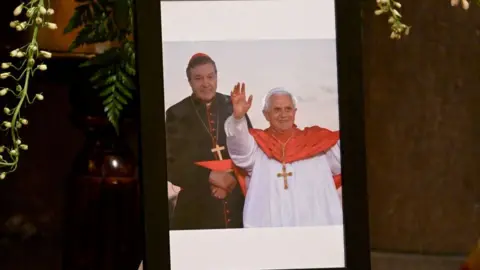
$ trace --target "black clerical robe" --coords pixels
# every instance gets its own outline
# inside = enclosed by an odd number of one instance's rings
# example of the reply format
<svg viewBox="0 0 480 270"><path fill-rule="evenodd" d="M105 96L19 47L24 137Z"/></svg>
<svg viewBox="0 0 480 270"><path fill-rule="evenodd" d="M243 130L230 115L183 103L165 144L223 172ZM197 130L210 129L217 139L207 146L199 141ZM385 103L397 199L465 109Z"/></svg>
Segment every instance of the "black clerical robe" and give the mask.
<svg viewBox="0 0 480 270"><path fill-rule="evenodd" d="M230 97L222 94L217 93L210 105L202 103L192 95L167 109L166 116L167 158L168 181L181 188L171 220L171 229L175 230L198 229L212 229L243 228L242 220L244 197L238 183L233 191L226 199L222 200L214 197L211 192L209 180L210 170L193 163L201 161L219 160L218 155L211 150L217 145L226 147L221 153L223 159L229 159L224 128L224 121L232 114L233 110ZM247 117L249 128L252 125Z"/></svg>

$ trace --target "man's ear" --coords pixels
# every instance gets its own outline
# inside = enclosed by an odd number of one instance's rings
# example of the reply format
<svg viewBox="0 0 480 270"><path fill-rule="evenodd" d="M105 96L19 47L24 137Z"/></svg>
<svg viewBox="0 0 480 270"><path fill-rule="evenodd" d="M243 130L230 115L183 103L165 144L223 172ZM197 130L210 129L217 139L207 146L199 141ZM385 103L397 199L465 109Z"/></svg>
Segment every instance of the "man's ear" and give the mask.
<svg viewBox="0 0 480 270"><path fill-rule="evenodd" d="M269 116L267 112L266 111L262 111L265 118L269 123L270 121Z"/></svg>

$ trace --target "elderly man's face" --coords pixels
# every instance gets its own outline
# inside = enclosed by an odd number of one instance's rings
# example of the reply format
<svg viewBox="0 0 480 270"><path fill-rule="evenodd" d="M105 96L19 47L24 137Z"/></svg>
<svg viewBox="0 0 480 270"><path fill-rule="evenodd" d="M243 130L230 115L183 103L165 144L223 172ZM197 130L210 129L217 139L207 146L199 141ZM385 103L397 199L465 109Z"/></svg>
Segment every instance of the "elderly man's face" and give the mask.
<svg viewBox="0 0 480 270"><path fill-rule="evenodd" d="M209 63L201 65L194 67L190 71L191 78L189 82L192 89L195 95L200 99L206 102L210 101L215 97L217 86L217 76L215 68L213 64Z"/></svg>
<svg viewBox="0 0 480 270"><path fill-rule="evenodd" d="M292 128L294 124L296 111L294 107L293 101L289 95L277 94L270 97L270 105L268 109L264 113L265 119L270 122L271 127L278 131L286 131Z"/></svg>

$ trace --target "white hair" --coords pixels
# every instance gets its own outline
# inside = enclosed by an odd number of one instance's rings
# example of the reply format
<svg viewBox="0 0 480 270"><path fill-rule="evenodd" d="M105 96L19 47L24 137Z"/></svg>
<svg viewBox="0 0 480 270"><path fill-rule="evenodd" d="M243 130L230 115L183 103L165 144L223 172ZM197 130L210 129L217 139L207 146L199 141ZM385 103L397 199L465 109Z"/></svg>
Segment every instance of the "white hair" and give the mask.
<svg viewBox="0 0 480 270"><path fill-rule="evenodd" d="M292 100L293 105L294 109L296 109L297 101L294 95L293 95L288 91L284 88L280 87L277 87L272 89L264 96L262 105L263 111L267 111L269 109L270 105L270 100L273 95L289 95Z"/></svg>

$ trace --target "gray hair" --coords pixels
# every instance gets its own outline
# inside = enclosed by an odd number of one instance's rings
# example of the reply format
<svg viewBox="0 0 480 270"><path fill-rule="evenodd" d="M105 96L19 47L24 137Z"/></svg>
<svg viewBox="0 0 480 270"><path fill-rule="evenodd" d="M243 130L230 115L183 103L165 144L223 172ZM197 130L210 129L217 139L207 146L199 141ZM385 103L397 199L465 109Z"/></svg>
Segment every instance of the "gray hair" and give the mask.
<svg viewBox="0 0 480 270"><path fill-rule="evenodd" d="M261 110L266 111L269 109L270 105L270 100L273 95L289 95L292 100L293 105L294 109L296 109L297 101L295 97L288 91L284 88L280 87L276 87L276 88L271 89L265 96L263 100L263 104L262 105L263 109Z"/></svg>

